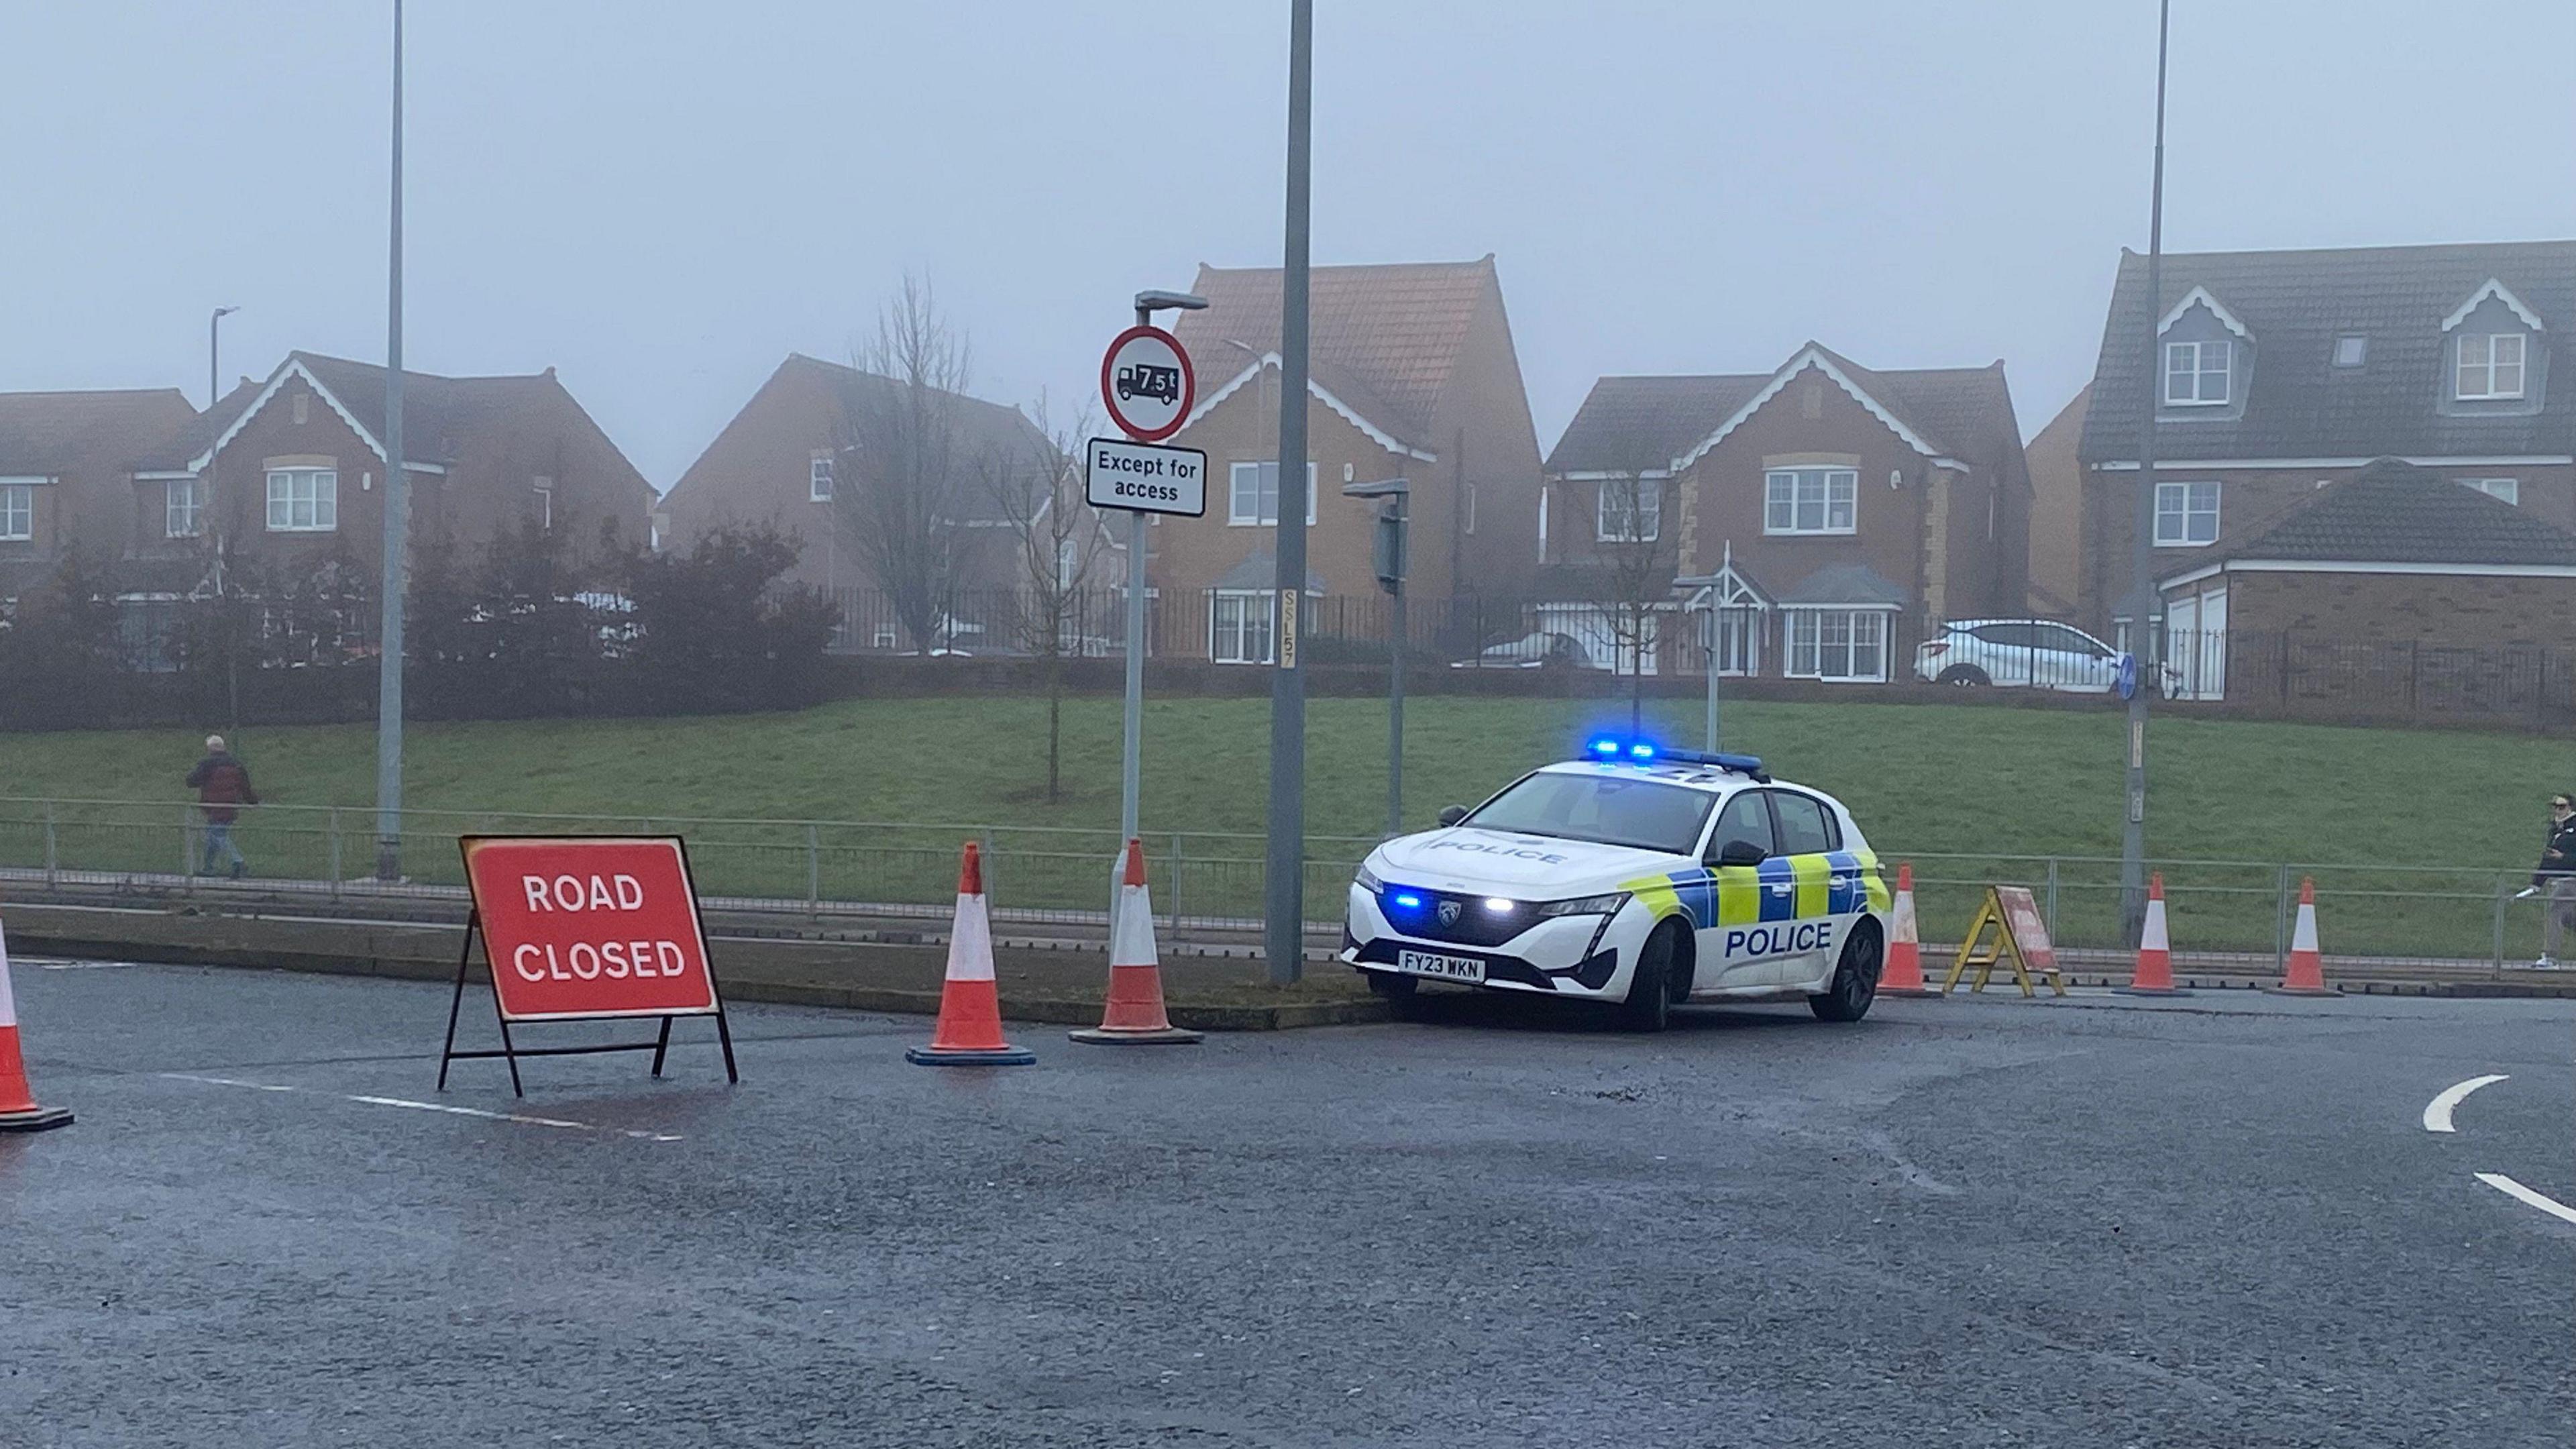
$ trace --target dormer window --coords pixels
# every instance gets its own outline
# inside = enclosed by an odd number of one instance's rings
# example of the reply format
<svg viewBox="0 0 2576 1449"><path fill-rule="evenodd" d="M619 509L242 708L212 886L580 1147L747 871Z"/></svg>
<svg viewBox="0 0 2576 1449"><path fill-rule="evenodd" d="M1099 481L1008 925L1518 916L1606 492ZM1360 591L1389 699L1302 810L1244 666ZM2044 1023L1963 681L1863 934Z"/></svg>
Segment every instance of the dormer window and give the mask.
<svg viewBox="0 0 2576 1449"><path fill-rule="evenodd" d="M2333 356L2333 366L2338 369L2356 369L2362 366L2366 358L2367 348L2367 336L2360 334L2344 334L2336 339Z"/></svg>
<svg viewBox="0 0 2576 1449"><path fill-rule="evenodd" d="M2521 333L2463 334L2458 338L2454 397L2464 400L2520 399L2524 394L2526 337Z"/></svg>
<svg viewBox="0 0 2576 1449"><path fill-rule="evenodd" d="M2166 343L2164 401L2169 406L2221 406L2229 402L2231 351L2232 344L2227 340Z"/></svg>

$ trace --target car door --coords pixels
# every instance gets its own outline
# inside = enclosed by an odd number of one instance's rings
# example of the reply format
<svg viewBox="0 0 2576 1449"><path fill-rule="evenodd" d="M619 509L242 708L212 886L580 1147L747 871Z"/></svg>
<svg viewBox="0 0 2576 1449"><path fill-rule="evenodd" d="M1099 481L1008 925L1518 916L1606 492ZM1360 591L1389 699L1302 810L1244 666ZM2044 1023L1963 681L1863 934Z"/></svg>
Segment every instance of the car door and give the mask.
<svg viewBox="0 0 2576 1449"><path fill-rule="evenodd" d="M2107 686L2112 663L2108 654L2081 632L2062 625L2042 624L2032 626L2041 646L2037 655L2037 682L2045 688L2087 690Z"/></svg>
<svg viewBox="0 0 2576 1449"><path fill-rule="evenodd" d="M1848 920L1838 907L1848 907L1858 863L1837 859L1839 832L1831 810L1820 798L1794 789L1776 788L1770 791L1777 855L1790 882L1791 952L1780 957L1781 984L1812 982L1827 974L1835 961Z"/></svg>
<svg viewBox="0 0 2576 1449"><path fill-rule="evenodd" d="M1715 908L1696 932L1697 962L1693 988L1739 987L1777 982L1776 964L1762 957L1759 948L1770 940L1765 924L1783 916L1794 900L1789 892L1774 890L1777 883L1764 877L1766 867L1779 875L1786 867L1774 867L1775 830L1766 791L1746 788L1732 795L1721 808L1704 853L1704 863L1711 876L1710 896ZM1748 843L1764 852L1760 866L1725 866L1718 864L1730 842Z"/></svg>

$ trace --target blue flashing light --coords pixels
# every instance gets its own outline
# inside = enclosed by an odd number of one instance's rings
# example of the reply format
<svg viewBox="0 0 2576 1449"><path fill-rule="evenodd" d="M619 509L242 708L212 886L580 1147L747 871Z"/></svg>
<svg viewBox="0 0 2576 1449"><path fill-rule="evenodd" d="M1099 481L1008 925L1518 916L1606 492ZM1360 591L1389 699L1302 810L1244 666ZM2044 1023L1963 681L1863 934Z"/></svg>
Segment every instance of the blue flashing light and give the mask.
<svg viewBox="0 0 2576 1449"><path fill-rule="evenodd" d="M1419 908L1423 902L1419 895L1408 892L1395 894L1392 901L1399 907L1410 910Z"/></svg>
<svg viewBox="0 0 2576 1449"><path fill-rule="evenodd" d="M1621 752L1621 743L1617 738L1607 736L1593 740L1588 746L1590 753L1603 758L1616 758Z"/></svg>
<svg viewBox="0 0 2576 1449"><path fill-rule="evenodd" d="M1628 752L1631 757L1640 760L1652 760L1656 754L1656 747L1649 742L1637 741L1629 745Z"/></svg>

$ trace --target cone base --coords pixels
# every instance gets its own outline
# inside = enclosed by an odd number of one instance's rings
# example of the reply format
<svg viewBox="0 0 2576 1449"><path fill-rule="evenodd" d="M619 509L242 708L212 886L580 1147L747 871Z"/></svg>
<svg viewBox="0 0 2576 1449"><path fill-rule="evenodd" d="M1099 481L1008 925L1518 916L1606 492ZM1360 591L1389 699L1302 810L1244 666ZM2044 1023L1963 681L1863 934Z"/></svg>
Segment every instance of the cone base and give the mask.
<svg viewBox="0 0 2576 1449"><path fill-rule="evenodd" d="M2260 989L2267 994L2321 998L2338 998L2346 994L2332 987L2310 987L2268 986Z"/></svg>
<svg viewBox="0 0 2576 1449"><path fill-rule="evenodd" d="M1104 1026L1097 1028L1079 1029L1068 1032L1068 1040L1086 1044L1194 1044L1204 1040L1204 1032L1174 1027L1128 1029Z"/></svg>
<svg viewBox="0 0 2576 1449"><path fill-rule="evenodd" d="M998 1049L943 1049L919 1047L907 1048L904 1058L912 1064L930 1066L1011 1066L1036 1064L1035 1055L1027 1050L1005 1045Z"/></svg>
<svg viewBox="0 0 2576 1449"><path fill-rule="evenodd" d="M20 1111L0 1112L0 1132L37 1132L70 1125L74 1120L72 1112L67 1109L37 1107Z"/></svg>
<svg viewBox="0 0 2576 1449"><path fill-rule="evenodd" d="M2151 997L2165 997L2186 996L2194 994L2194 989L2168 986L2164 987L2129 985L2121 985L2110 988L2114 994Z"/></svg>

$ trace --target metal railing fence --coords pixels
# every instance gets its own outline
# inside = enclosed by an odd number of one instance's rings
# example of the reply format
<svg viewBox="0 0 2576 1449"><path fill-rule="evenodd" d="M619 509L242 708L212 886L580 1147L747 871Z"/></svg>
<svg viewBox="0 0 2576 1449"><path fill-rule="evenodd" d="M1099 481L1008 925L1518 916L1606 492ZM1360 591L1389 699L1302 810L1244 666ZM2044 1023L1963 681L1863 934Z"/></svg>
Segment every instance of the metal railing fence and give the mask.
<svg viewBox="0 0 2576 1449"><path fill-rule="evenodd" d="M267 805L242 811L230 834L260 886L318 896L463 901L458 837L479 834L677 834L686 840L700 895L711 908L785 913L943 917L953 903L961 843L978 841L994 909L1005 922L1095 926L1103 921L1119 842L1113 830L955 823L734 819L417 810L403 814L404 882L372 881L374 811L361 807ZM2326 952L2346 957L2501 966L2537 954L2545 901L2517 899L2528 871L2502 867L2174 859L2150 863L2164 878L2173 948L2179 953L2226 953L2274 964L2287 947L2302 880L2314 879ZM198 806L179 802L0 798L0 879L52 887L110 887L142 894L186 895L205 881L205 828ZM1989 883L2026 885L2041 904L2057 944L2078 952L2123 952L2120 863L2115 857L1881 852L1892 885L1896 862L1911 861L1922 937L1933 944L1957 939ZM1144 836L1157 914L1179 935L1258 931L1264 892L1264 836L1248 832L1154 831ZM1306 886L1311 928L1330 933L1353 870L1378 838L1310 836Z"/></svg>

